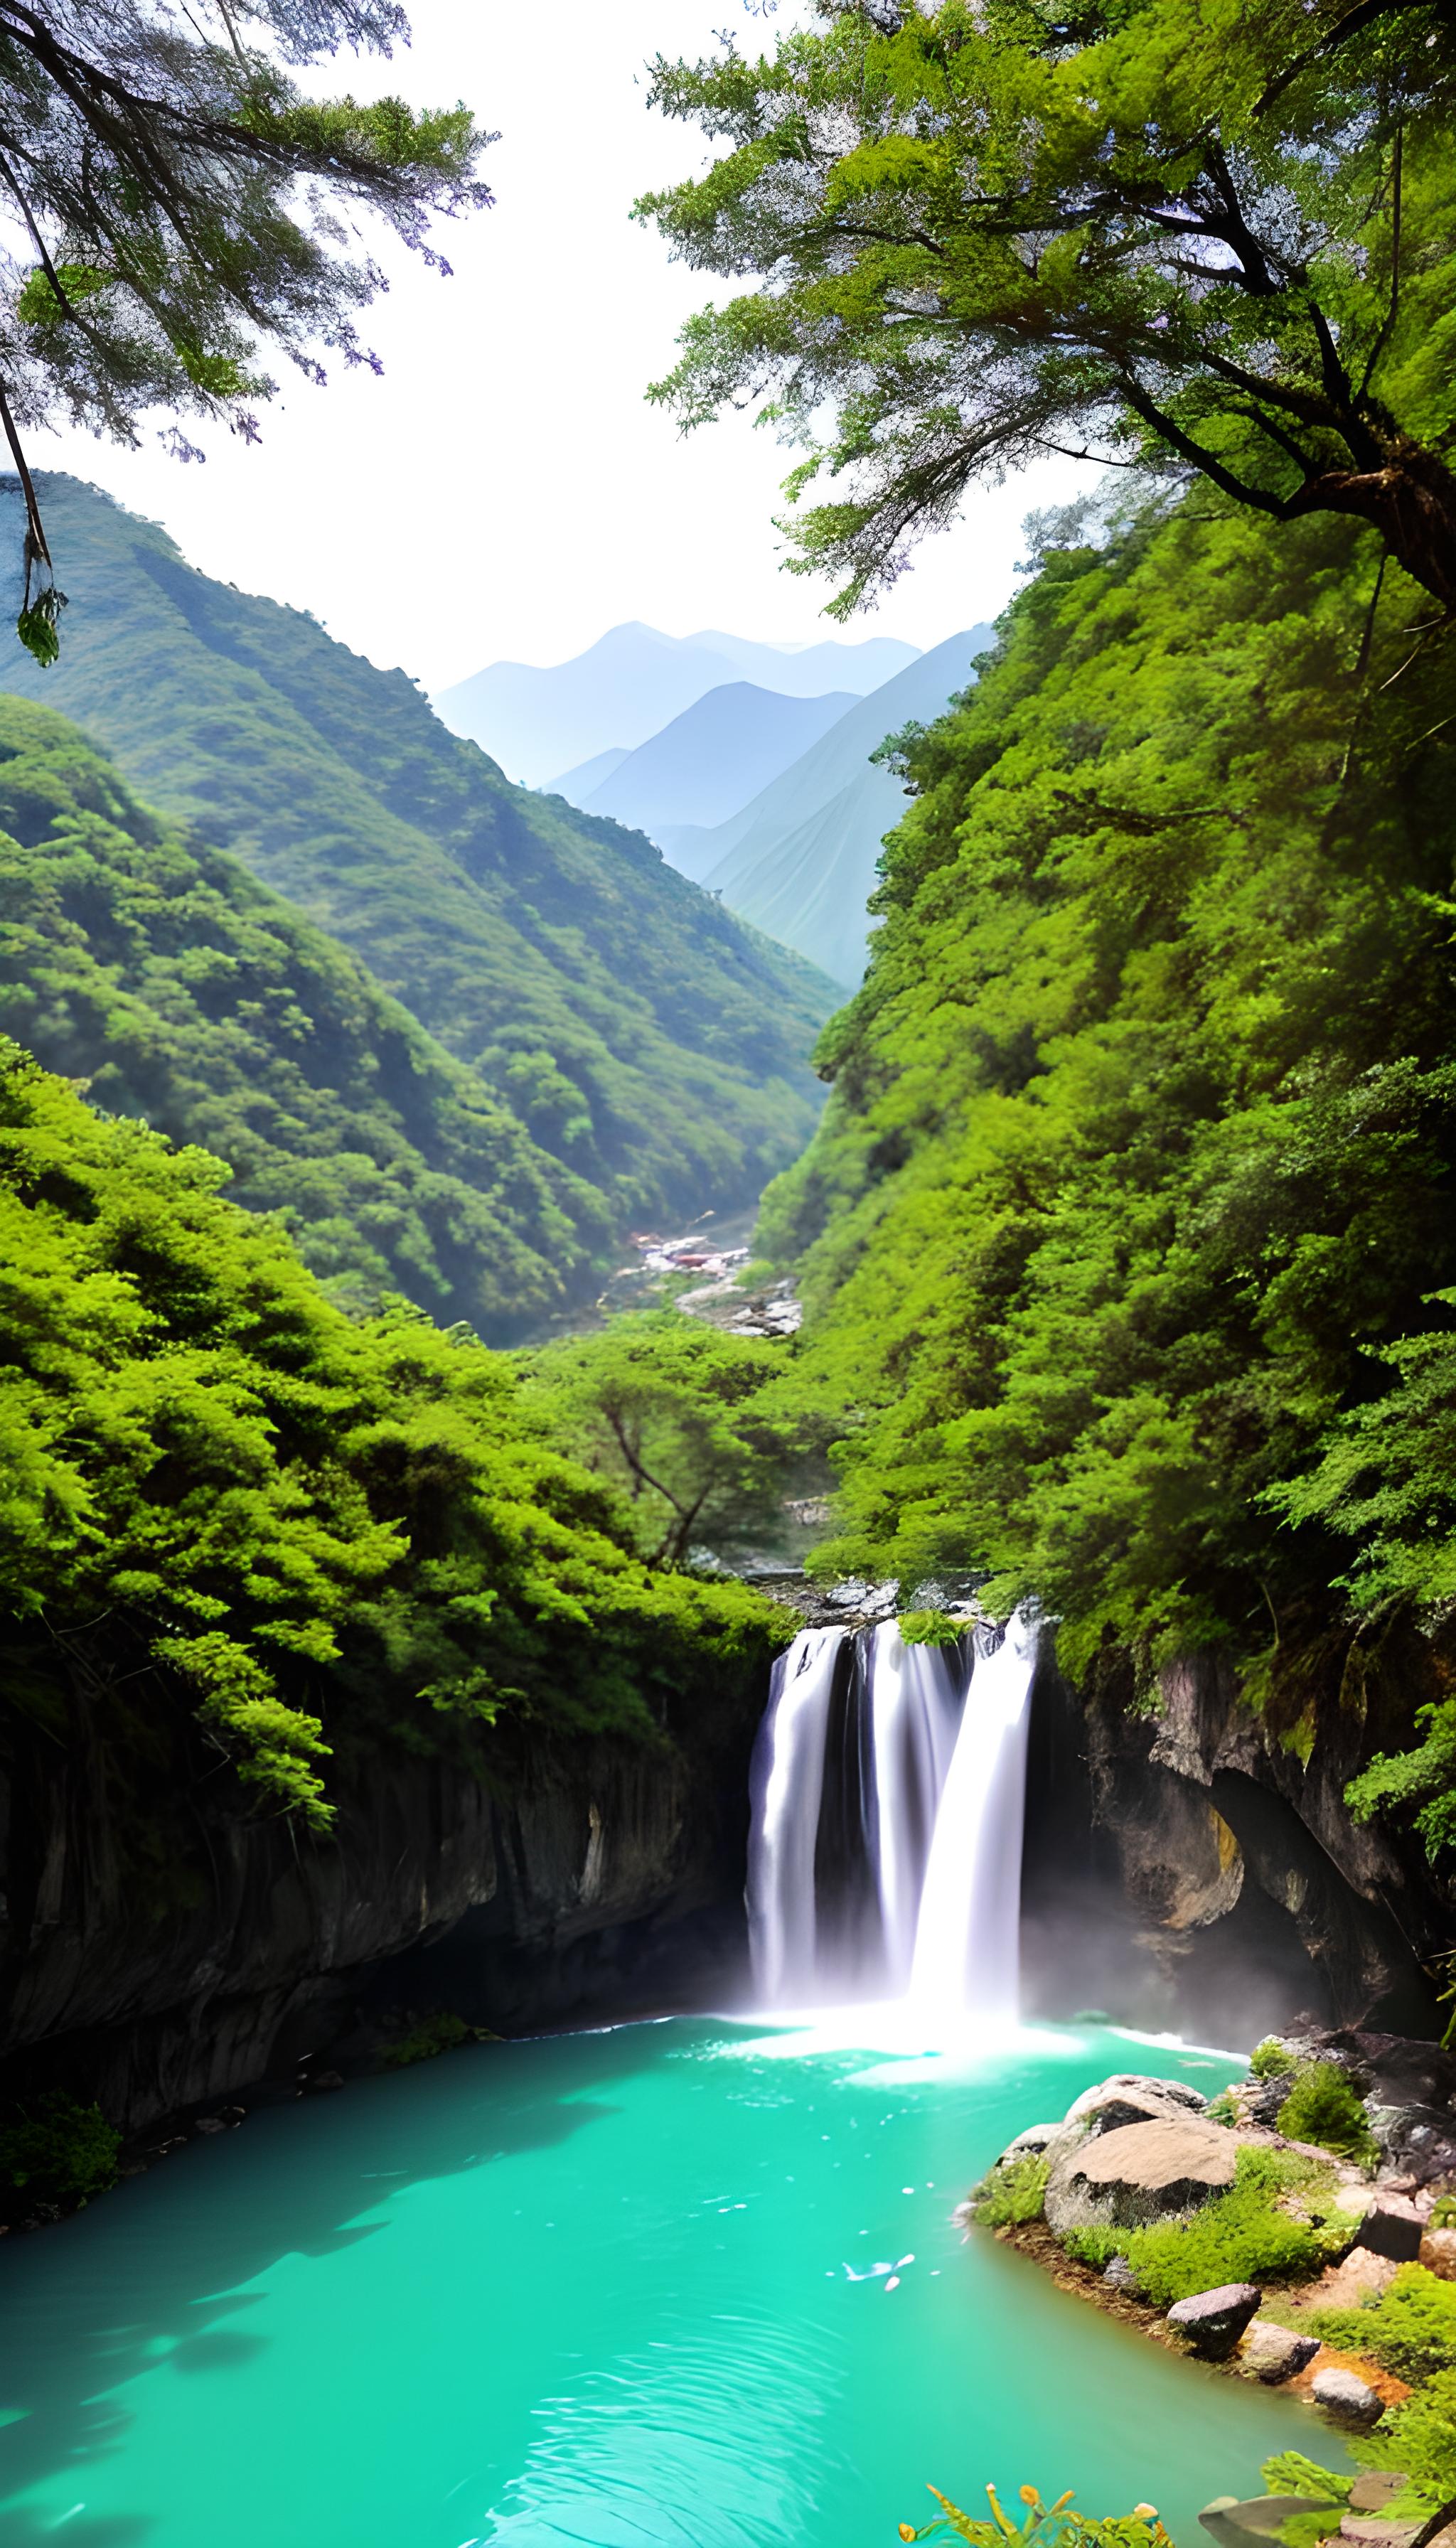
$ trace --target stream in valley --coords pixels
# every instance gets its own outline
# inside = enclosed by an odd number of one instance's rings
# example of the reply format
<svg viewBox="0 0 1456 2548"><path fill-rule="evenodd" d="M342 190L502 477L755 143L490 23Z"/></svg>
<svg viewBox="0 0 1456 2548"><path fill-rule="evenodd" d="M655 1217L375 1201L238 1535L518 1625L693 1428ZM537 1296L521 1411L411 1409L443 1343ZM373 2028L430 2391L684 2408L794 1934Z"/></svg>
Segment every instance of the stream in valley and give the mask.
<svg viewBox="0 0 1456 2548"><path fill-rule="evenodd" d="M0 2246L0 2537L19 2548L894 2548L897 2521L930 2518L929 2479L977 2511L985 2482L1075 2490L1089 2512L1153 2502L1184 2548L1197 2548L1197 2509L1215 2494L1255 2492L1260 2460L1286 2445L1328 2450L1333 2439L1295 2404L1170 2357L1068 2295L984 2233L963 2244L951 2209L1009 2137L1116 2069L1158 2069L1212 2093L1243 2064L1085 2026L1010 2036L978 2057L914 2056L912 2021L861 2011L818 2033L695 2018L470 2048L296 2105L258 2110L235 2132L191 2143L67 2223Z"/></svg>

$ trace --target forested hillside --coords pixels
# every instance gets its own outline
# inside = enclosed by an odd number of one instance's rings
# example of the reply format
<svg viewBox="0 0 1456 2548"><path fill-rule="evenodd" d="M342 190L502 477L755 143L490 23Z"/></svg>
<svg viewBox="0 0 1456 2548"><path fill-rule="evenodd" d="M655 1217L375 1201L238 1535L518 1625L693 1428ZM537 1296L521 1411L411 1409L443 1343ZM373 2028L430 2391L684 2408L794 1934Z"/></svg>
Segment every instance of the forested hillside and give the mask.
<svg viewBox="0 0 1456 2548"><path fill-rule="evenodd" d="M1214 1642L1267 1689L1353 1608L1451 1593L1456 1425L1456 971L1452 960L1456 653L1425 598L1358 528L1327 519L1272 530L1208 492L1157 500L1103 541L1067 522L1010 611L975 692L910 749L905 770L919 794L890 842L868 979L822 1041L835 1093L810 1152L770 1194L764 1231L777 1257L802 1261L812 1385L847 1416L838 1534L823 1561L919 1577L948 1561L984 1571L994 1607L1032 1593L1062 1619L1062 1652L1086 1666L1108 1639L1151 1658Z"/></svg>
<svg viewBox="0 0 1456 2548"><path fill-rule="evenodd" d="M144 1849L148 1763L167 1758L163 1729L184 1694L259 1800L327 1824L329 1755L389 1733L412 1748L464 1747L504 1713L579 1729L609 1726L649 1741L675 1692L702 1703L717 1674L772 1651L773 1613L747 1590L653 1572L637 1558L629 1513L610 1488L558 1455L522 1409L508 1363L459 1328L444 1332L402 1304L372 1321L352 1319L328 1301L275 1223L243 1214L220 1194L227 1170L134 1123L106 1120L12 1045L0 1043L0 1412L10 1471L0 1516L0 1578L9 1614L5 1701L12 1717L123 1769L131 1847Z"/></svg>
<svg viewBox="0 0 1456 2548"><path fill-rule="evenodd" d="M591 1214L616 1223L746 1200L802 1146L820 1094L803 1058L836 994L799 959L760 938L673 870L642 837L509 785L477 748L446 732L405 673L382 673L329 638L314 619L197 575L163 533L75 480L46 478L41 490L70 597L61 662L44 672L15 644L0 661L0 682L76 718L139 791L171 817L189 820L364 959L383 986L484 1079L536 1142L596 1191ZM3 522L18 551L22 518L14 481L5 482Z"/></svg>
<svg viewBox="0 0 1456 2548"><path fill-rule="evenodd" d="M0 697L0 1026L51 1069L84 1083L96 1104L217 1152L230 1164L235 1201L283 1214L306 1262L341 1301L370 1309L387 1289L502 1341L556 1308L607 1253L611 1233L604 1197L536 1145L484 1084L379 988L362 964L228 857L184 836L142 807L74 727L45 708Z"/></svg>

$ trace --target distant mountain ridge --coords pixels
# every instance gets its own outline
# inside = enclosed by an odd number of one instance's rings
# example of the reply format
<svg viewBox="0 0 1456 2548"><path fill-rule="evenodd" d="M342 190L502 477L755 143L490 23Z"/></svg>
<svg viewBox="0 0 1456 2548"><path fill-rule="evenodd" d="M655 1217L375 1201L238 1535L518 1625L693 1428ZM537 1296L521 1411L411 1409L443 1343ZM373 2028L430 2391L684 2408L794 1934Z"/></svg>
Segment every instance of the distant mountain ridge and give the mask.
<svg viewBox="0 0 1456 2548"><path fill-rule="evenodd" d="M71 600L60 663L44 673L10 636L0 643L0 685L73 717L150 802L233 857L340 943L472 1073L479 1092L586 1189L584 1226L562 1253L593 1254L601 1228L746 1203L801 1148L822 1097L805 1057L836 997L832 985L684 881L641 836L508 784L488 759L444 728L405 673L384 673L327 636L313 618L196 573L164 533L74 479L46 473L42 496ZM18 487L0 479L0 530L18 559L23 528Z"/></svg>
<svg viewBox="0 0 1456 2548"><path fill-rule="evenodd" d="M513 778L537 787L613 748L634 751L710 690L743 679L786 696L811 697L834 689L864 695L915 660L919 650L899 640L880 637L784 649L708 630L679 641L636 621L611 629L581 655L551 668L500 662L435 693L432 702L450 730L483 746Z"/></svg>
<svg viewBox="0 0 1456 2548"><path fill-rule="evenodd" d="M890 735L912 722L928 722L973 680L972 660L992 642L994 631L983 622L945 641L850 708L808 750L745 807L711 832L685 827L665 832L661 844L670 858L754 925L799 953L848 988L859 982L867 949L866 901L874 888L882 839L903 811L904 791L893 774L871 763L868 756Z"/></svg>
<svg viewBox="0 0 1456 2548"><path fill-rule="evenodd" d="M615 765L580 801L587 812L606 815L640 829L657 841L666 826L692 824L713 827L741 809L856 703L855 694L841 690L803 699L771 691L749 682L733 682L707 692L662 730Z"/></svg>

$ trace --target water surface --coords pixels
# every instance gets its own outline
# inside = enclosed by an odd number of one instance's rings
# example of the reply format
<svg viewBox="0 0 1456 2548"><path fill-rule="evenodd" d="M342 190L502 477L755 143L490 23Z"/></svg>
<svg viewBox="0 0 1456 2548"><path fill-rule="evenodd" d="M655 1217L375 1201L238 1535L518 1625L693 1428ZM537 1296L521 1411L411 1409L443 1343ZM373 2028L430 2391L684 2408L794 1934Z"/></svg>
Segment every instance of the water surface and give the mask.
<svg viewBox="0 0 1456 2548"><path fill-rule="evenodd" d="M1243 2065L1224 2056L1155 2048L1095 2028L1039 2033L982 2061L908 2060L723 2022L685 2021L469 2049L307 2103L256 2113L237 2132L195 2142L60 2228L0 2244L0 2537L13 2548L894 2548L896 2522L929 2517L928 2478L974 2509L985 2482L1075 2489L1089 2512L1152 2501L1189 2548L1210 2496L1254 2491L1260 2459L1291 2444L1328 2453L1328 2437L1294 2404L1175 2360L1069 2297L989 2237L962 2244L950 2209L1015 2129L1062 2112L1077 2090L1115 2069L1157 2069L1213 2092ZM898 2289L870 2269L900 2263Z"/></svg>

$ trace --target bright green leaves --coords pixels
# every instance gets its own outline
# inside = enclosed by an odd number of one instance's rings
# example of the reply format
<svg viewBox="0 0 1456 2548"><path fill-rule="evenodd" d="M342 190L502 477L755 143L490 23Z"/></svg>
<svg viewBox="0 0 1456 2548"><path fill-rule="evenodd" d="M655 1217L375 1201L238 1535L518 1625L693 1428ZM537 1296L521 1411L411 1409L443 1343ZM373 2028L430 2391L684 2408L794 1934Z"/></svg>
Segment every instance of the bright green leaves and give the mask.
<svg viewBox="0 0 1456 2548"><path fill-rule="evenodd" d="M88 264L63 263L54 269L59 296L43 266L33 270L21 290L16 305L18 318L28 326L49 326L62 322L76 310L105 290L114 278L104 269Z"/></svg>
<svg viewBox="0 0 1456 2548"><path fill-rule="evenodd" d="M649 393L690 423L742 404L809 447L814 462L789 482L794 503L819 470L844 484L789 531L801 570L842 574L839 616L892 579L914 539L950 520L966 486L1052 445L1107 437L1164 471L1198 471L1275 519L1323 508L1365 515L1427 591L1456 605L1456 485L1443 458L1456 417L1452 367L1438 353L1456 299L1448 48L1393 83L1383 44L1343 46L1276 89L1309 30L1286 13L1145 0L1071 33L1013 0L970 14L957 5L904 11L894 27L845 4L821 10L822 31L783 38L773 57L655 65L654 103L729 144L702 176L638 204L685 261L721 274L763 277L754 292L688 321L677 368Z"/></svg>
<svg viewBox="0 0 1456 2548"><path fill-rule="evenodd" d="M650 1574L613 1496L545 1441L505 1363L463 1328L443 1332L404 1302L358 1323L328 1304L275 1223L248 1218L218 1193L227 1171L201 1151L177 1151L138 1124L103 1120L11 1045L0 1046L0 1415L8 1452L0 1490L0 1582L12 1635L66 1700L122 1744L160 1743L179 1691L258 1800L326 1829L333 1812L321 1766L367 1729L468 1751L505 1707L569 1725L653 1736L660 1704L768 1661L779 1621L746 1590Z"/></svg>
<svg viewBox="0 0 1456 2548"><path fill-rule="evenodd" d="M815 1565L917 1583L948 1568L975 1570L996 1606L1040 1596L1075 1666L1112 1647L1152 1661L1213 1641L1247 1666L1330 1621L1332 1581L1369 1604L1443 1591L1456 1529L1450 1303L1456 1244L1444 1197L1456 1160L1456 983L1451 955L1450 659L1444 646L1410 657L1420 600L1388 572L1373 622L1374 543L1326 524L1271 536L1241 514L1194 520L1194 507L1136 515L1098 552L1075 523L1006 616L1001 647L966 703L899 756L918 793L887 847L868 977L820 1047L836 1084L822 1129L802 1163L769 1191L759 1243L799 1267L808 1310L795 1386L839 1420L837 1531ZM1452 1736L1440 1714L1410 1776L1427 1834L1448 1818Z"/></svg>

